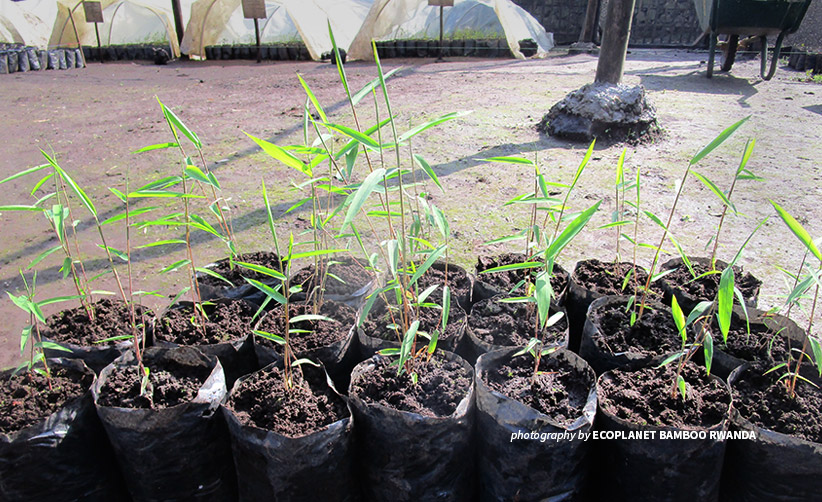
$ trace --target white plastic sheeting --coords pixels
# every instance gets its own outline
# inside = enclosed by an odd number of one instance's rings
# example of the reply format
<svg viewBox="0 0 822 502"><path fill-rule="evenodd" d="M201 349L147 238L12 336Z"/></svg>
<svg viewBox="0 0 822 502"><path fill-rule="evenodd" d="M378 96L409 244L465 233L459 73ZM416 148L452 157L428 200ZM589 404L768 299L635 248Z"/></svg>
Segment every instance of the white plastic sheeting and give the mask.
<svg viewBox="0 0 822 502"><path fill-rule="evenodd" d="M258 19L262 43L303 41L313 60L320 60L322 53L332 50L332 45L328 32L328 23L331 23L335 39L340 48L347 49L368 12L373 0L266 0L267 19ZM205 58L205 46L234 43L254 44L255 40L254 20L243 18L241 0L196 0L191 7L191 18L187 26L181 47L183 52L194 58Z"/></svg>
<svg viewBox="0 0 822 502"><path fill-rule="evenodd" d="M180 57L180 52L173 17L170 0L101 0L104 22L98 25L101 45L153 43L168 43L173 53L171 57ZM57 0L58 12L49 44L53 47L67 47L76 46L77 40L74 31L75 26L82 45L96 46L97 42L95 33L94 24L86 22L82 1L78 0ZM182 2L183 12L187 12L186 2Z"/></svg>
<svg viewBox="0 0 822 502"><path fill-rule="evenodd" d="M552 34L546 32L539 22L525 10L516 5L510 0L455 0L453 7L445 7L443 19L445 37L472 32L491 35L504 35L513 54L520 59L524 58L519 49L519 40L532 39L538 44L537 57L544 56L554 45ZM352 43L347 56L352 59L369 59L373 58L370 40L385 40L409 38L439 38L439 7L428 6L428 0L376 0Z"/></svg>
<svg viewBox="0 0 822 502"><path fill-rule="evenodd" d="M4 0L0 2L0 41L18 43L45 49L47 47L57 13L56 0L25 0L17 2Z"/></svg>

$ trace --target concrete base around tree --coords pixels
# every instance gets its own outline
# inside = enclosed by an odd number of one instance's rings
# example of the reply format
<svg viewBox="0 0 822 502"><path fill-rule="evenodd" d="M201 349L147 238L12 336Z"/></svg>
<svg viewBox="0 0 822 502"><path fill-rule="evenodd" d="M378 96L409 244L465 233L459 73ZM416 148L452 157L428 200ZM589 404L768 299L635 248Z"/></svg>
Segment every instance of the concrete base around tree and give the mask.
<svg viewBox="0 0 822 502"><path fill-rule="evenodd" d="M570 93L562 100L553 106L539 124L539 130L550 135L577 141L590 141L596 137L611 142L645 143L652 141L661 135L654 106L648 101L644 87L640 85L635 86L592 83Z"/></svg>

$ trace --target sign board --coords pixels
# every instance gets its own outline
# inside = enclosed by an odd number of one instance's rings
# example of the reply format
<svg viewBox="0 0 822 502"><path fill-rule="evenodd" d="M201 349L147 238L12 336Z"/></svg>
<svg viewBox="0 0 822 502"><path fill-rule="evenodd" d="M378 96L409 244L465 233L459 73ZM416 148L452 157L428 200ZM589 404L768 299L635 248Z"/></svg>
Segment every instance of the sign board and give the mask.
<svg viewBox="0 0 822 502"><path fill-rule="evenodd" d="M431 6L454 7L454 0L428 0L428 5Z"/></svg>
<svg viewBox="0 0 822 502"><path fill-rule="evenodd" d="M100 1L84 1L83 5L85 17L87 22L92 23L102 23L104 22L102 10L101 3Z"/></svg>
<svg viewBox="0 0 822 502"><path fill-rule="evenodd" d="M264 0L242 0L243 17L246 19L263 19L267 18L266 9Z"/></svg>

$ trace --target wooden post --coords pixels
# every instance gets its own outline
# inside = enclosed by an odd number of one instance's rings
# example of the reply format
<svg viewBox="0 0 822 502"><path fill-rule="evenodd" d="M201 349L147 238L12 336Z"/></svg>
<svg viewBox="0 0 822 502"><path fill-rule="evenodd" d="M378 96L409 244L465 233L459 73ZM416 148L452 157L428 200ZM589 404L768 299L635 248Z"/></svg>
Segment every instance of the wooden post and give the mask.
<svg viewBox="0 0 822 502"><path fill-rule="evenodd" d="M77 47L80 49L80 53L83 66L87 66L87 62L86 62L84 54L75 22L73 15L73 10L69 8L69 16L73 29L77 43Z"/></svg>
<svg viewBox="0 0 822 502"><path fill-rule="evenodd" d="M597 14L599 10L599 5L601 0L588 0L583 27L578 41L582 43L592 43L593 40L597 22Z"/></svg>
<svg viewBox="0 0 822 502"><path fill-rule="evenodd" d="M602 83L619 84L623 75L623 69L626 56L632 19L636 0L610 0L608 6L605 29L598 62L595 82Z"/></svg>
<svg viewBox="0 0 822 502"><path fill-rule="evenodd" d="M254 23L256 40L257 56L257 63L261 63L261 49L260 34L259 29L258 18L253 19Z"/></svg>
<svg viewBox="0 0 822 502"><path fill-rule="evenodd" d="M439 39L439 53L437 61L443 61L443 39L444 23L443 18L444 14L443 13L444 8L441 4L439 7L440 22Z"/></svg>
<svg viewBox="0 0 822 502"><path fill-rule="evenodd" d="M101 64L104 64L103 57L98 27L98 23L94 22L96 38L97 42L98 54L99 55Z"/></svg>
<svg viewBox="0 0 822 502"><path fill-rule="evenodd" d="M172 9L178 41L178 44L182 44L184 33L184 28L182 18L180 0L171 0Z"/></svg>

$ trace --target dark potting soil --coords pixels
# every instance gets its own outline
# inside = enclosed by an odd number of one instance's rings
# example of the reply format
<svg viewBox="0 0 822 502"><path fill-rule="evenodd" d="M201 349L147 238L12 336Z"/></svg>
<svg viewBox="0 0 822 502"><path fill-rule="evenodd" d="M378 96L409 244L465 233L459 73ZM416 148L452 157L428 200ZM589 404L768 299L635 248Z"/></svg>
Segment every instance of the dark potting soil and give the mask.
<svg viewBox="0 0 822 502"><path fill-rule="evenodd" d="M373 280L373 273L365 269L366 264L357 263L349 259L320 262L320 274L315 273L315 266L311 264L299 270L291 277L290 286L301 285L303 293L307 294L322 283L322 273L327 269L328 273L325 278L324 290L325 294L342 295L350 295L359 290Z"/></svg>
<svg viewBox="0 0 822 502"><path fill-rule="evenodd" d="M708 377L704 369L689 362L684 368L682 375L686 383L686 399L683 400L680 391L675 384L677 364L672 363L659 368L647 368L631 372L615 370L601 377L599 403L604 410L631 423L675 427L683 429L708 428L718 424L727 417L731 400L728 390L718 379Z"/></svg>
<svg viewBox="0 0 822 502"><path fill-rule="evenodd" d="M141 387L142 379L138 374L137 366L116 366L109 374L100 391L97 403L102 406L128 408L160 409L167 408L191 401L196 397L199 390L211 372L209 368L202 366L194 368L171 362L149 367L149 381L145 393L141 396Z"/></svg>
<svg viewBox="0 0 822 502"><path fill-rule="evenodd" d="M241 300L233 300L224 302L205 302L203 308L207 313L204 329L196 324L200 322L201 316L196 316L190 303L180 308L169 308L162 317L157 320L154 332L156 339L187 346L213 344L235 341L244 338L252 331L252 319L257 310L253 305Z"/></svg>
<svg viewBox="0 0 822 502"><path fill-rule="evenodd" d="M742 378L736 381L732 387L734 405L742 417L761 427L817 443L822 443L822 417L819 412L822 408L822 390L798 378L795 397L789 397L785 384L789 377L777 382L781 375L785 373L784 369L764 374L772 366L767 364L754 365L745 372Z"/></svg>
<svg viewBox="0 0 822 502"><path fill-rule="evenodd" d="M601 336L594 337L594 342L601 350L615 354L625 352L629 352L646 356L661 355L681 349L682 338L674 322L671 312L666 309L653 309L650 305L646 307L642 316L630 327L631 311L626 312L624 304L607 304L592 311L590 315L599 322Z"/></svg>
<svg viewBox="0 0 822 502"><path fill-rule="evenodd" d="M436 262L417 280L417 287L420 294L432 285L440 285L428 298L428 300L441 305L443 297L443 292L447 276L447 283L449 287L452 304L457 303L457 299L466 299L470 298L472 287L471 281L465 270L449 262L447 268L447 274L444 262Z"/></svg>
<svg viewBox="0 0 822 502"><path fill-rule="evenodd" d="M626 276L633 273L633 265L629 262L620 262L616 264L612 262L604 262L591 258L580 263L574 271L575 281L584 288L604 296L625 294L630 295L635 294L634 280L636 280L641 289L647 282L647 274L644 270L637 268L635 277L630 278L624 290L622 289ZM652 283L651 292L657 291Z"/></svg>
<svg viewBox="0 0 822 502"><path fill-rule="evenodd" d="M130 307L122 301L103 298L93 303L94 321L90 320L87 310L82 307L61 311L49 317L46 321L47 326L41 333L43 337L58 343L69 343L81 346L106 345L113 345L123 341L111 341L104 344L95 344L94 342L118 336L132 335ZM136 304L135 309L135 318L138 325L142 324L143 316L147 317L152 315L150 311Z"/></svg>
<svg viewBox="0 0 822 502"><path fill-rule="evenodd" d="M246 284L244 277L260 281L269 281L273 278L264 274L237 266L232 267L229 258L217 261L214 266L208 268L219 274L234 285L236 287ZM281 271L279 258L276 253L268 251L256 251L258 252L246 253L238 256L234 261L249 263L257 265L261 265L277 271ZM200 285L207 285L216 288L230 287L227 283L215 277L205 274L198 274L198 281ZM282 270L285 270L285 264L282 264Z"/></svg>
<svg viewBox="0 0 822 502"><path fill-rule="evenodd" d="M517 284L534 274L538 269L522 269L482 274L481 272L487 269L529 261L544 262L540 257L529 258L523 253L504 253L496 256L479 256L475 267L477 274L478 280L507 292L511 291ZM562 292L567 287L568 277L567 273L560 273L559 267L555 264L553 269L554 274L551 278L551 284L555 294Z"/></svg>
<svg viewBox="0 0 822 502"><path fill-rule="evenodd" d="M535 328L537 321L537 309L535 303L516 303L500 302L498 297L494 297L479 302L473 306L469 319L469 327L474 336L491 345L504 346L524 346L536 335ZM540 335L545 344L564 342L564 332L568 329L567 317L564 316L552 326L546 328Z"/></svg>
<svg viewBox="0 0 822 502"><path fill-rule="evenodd" d="M744 319L739 319L735 314L728 335L727 344L722 343L722 336L715 318L712 324L712 334L716 348L729 355L745 361L786 361L791 349L801 349L801 343L790 340L777 333L780 328L770 329L765 324L751 323L749 333Z"/></svg>
<svg viewBox="0 0 822 502"><path fill-rule="evenodd" d="M721 274L717 273L708 275L695 280L686 266L682 265L662 278L667 284L676 289L680 289L697 299L710 301L715 298L718 290ZM734 266L735 287L740 290L744 298L750 299L755 297L762 282L749 273L743 271L741 267ZM709 264L693 261L692 266L697 277L709 271Z"/></svg>
<svg viewBox="0 0 822 502"><path fill-rule="evenodd" d="M345 402L327 386L310 386L302 377L299 371L292 372L294 383L291 389L286 389L283 371L279 368L273 366L253 374L239 384L230 397L226 405L229 409L233 410L242 424L272 431L291 437L307 435L344 418L349 415ZM320 387L324 390L315 390Z"/></svg>
<svg viewBox="0 0 822 502"><path fill-rule="evenodd" d="M427 417L447 417L454 413L462 399L466 397L472 383L471 372L456 362L446 361L435 355L429 362L415 361L414 371L418 376L417 383L413 382L411 374L407 371L398 377L396 365L390 365L393 359L379 358L375 369L364 373L352 380L351 391L366 403L383 405L396 410L415 413Z"/></svg>
<svg viewBox="0 0 822 502"><path fill-rule="evenodd" d="M394 329L395 323L399 323L399 312L394 309L394 317L384 306L374 310L362 323L361 328L364 333L375 338L396 342L400 342L403 334L399 328ZM453 301L445 331L438 336L438 343L453 340L459 335L465 322L466 318L464 311ZM431 307L419 307L418 314L413 320L419 320L420 324L418 330L430 334L436 330L441 331L442 315L442 309ZM420 342L427 344L427 339Z"/></svg>
<svg viewBox="0 0 822 502"><path fill-rule="evenodd" d="M535 363L535 359L529 355L515 357L509 362L487 373L485 381L489 388L512 399L519 401L550 417L560 426L569 426L581 416L588 399L588 394L594 382L584 373L571 366L566 360L546 357L541 358L539 369L540 374L532 381Z"/></svg>
<svg viewBox="0 0 822 502"><path fill-rule="evenodd" d="M321 320L308 320L290 324L291 330L300 330L306 332L292 333L290 339L292 350L299 354L319 348L328 346L345 339L349 332L356 322L357 313L353 308L341 303L325 300L321 306L318 314L332 319L331 321ZM279 304L263 318L257 328L258 330L284 337L285 332L283 307ZM313 314L313 306L309 304L289 304L289 319L302 315ZM274 349L278 352L282 353L282 346L262 336L257 336L255 343Z"/></svg>
<svg viewBox="0 0 822 502"><path fill-rule="evenodd" d="M60 367L54 367L52 371L51 388L46 377L32 371L16 374L0 384L0 433L12 433L23 429L54 413L69 402L84 395L93 382L93 374L89 373L85 374L68 368Z"/></svg>

